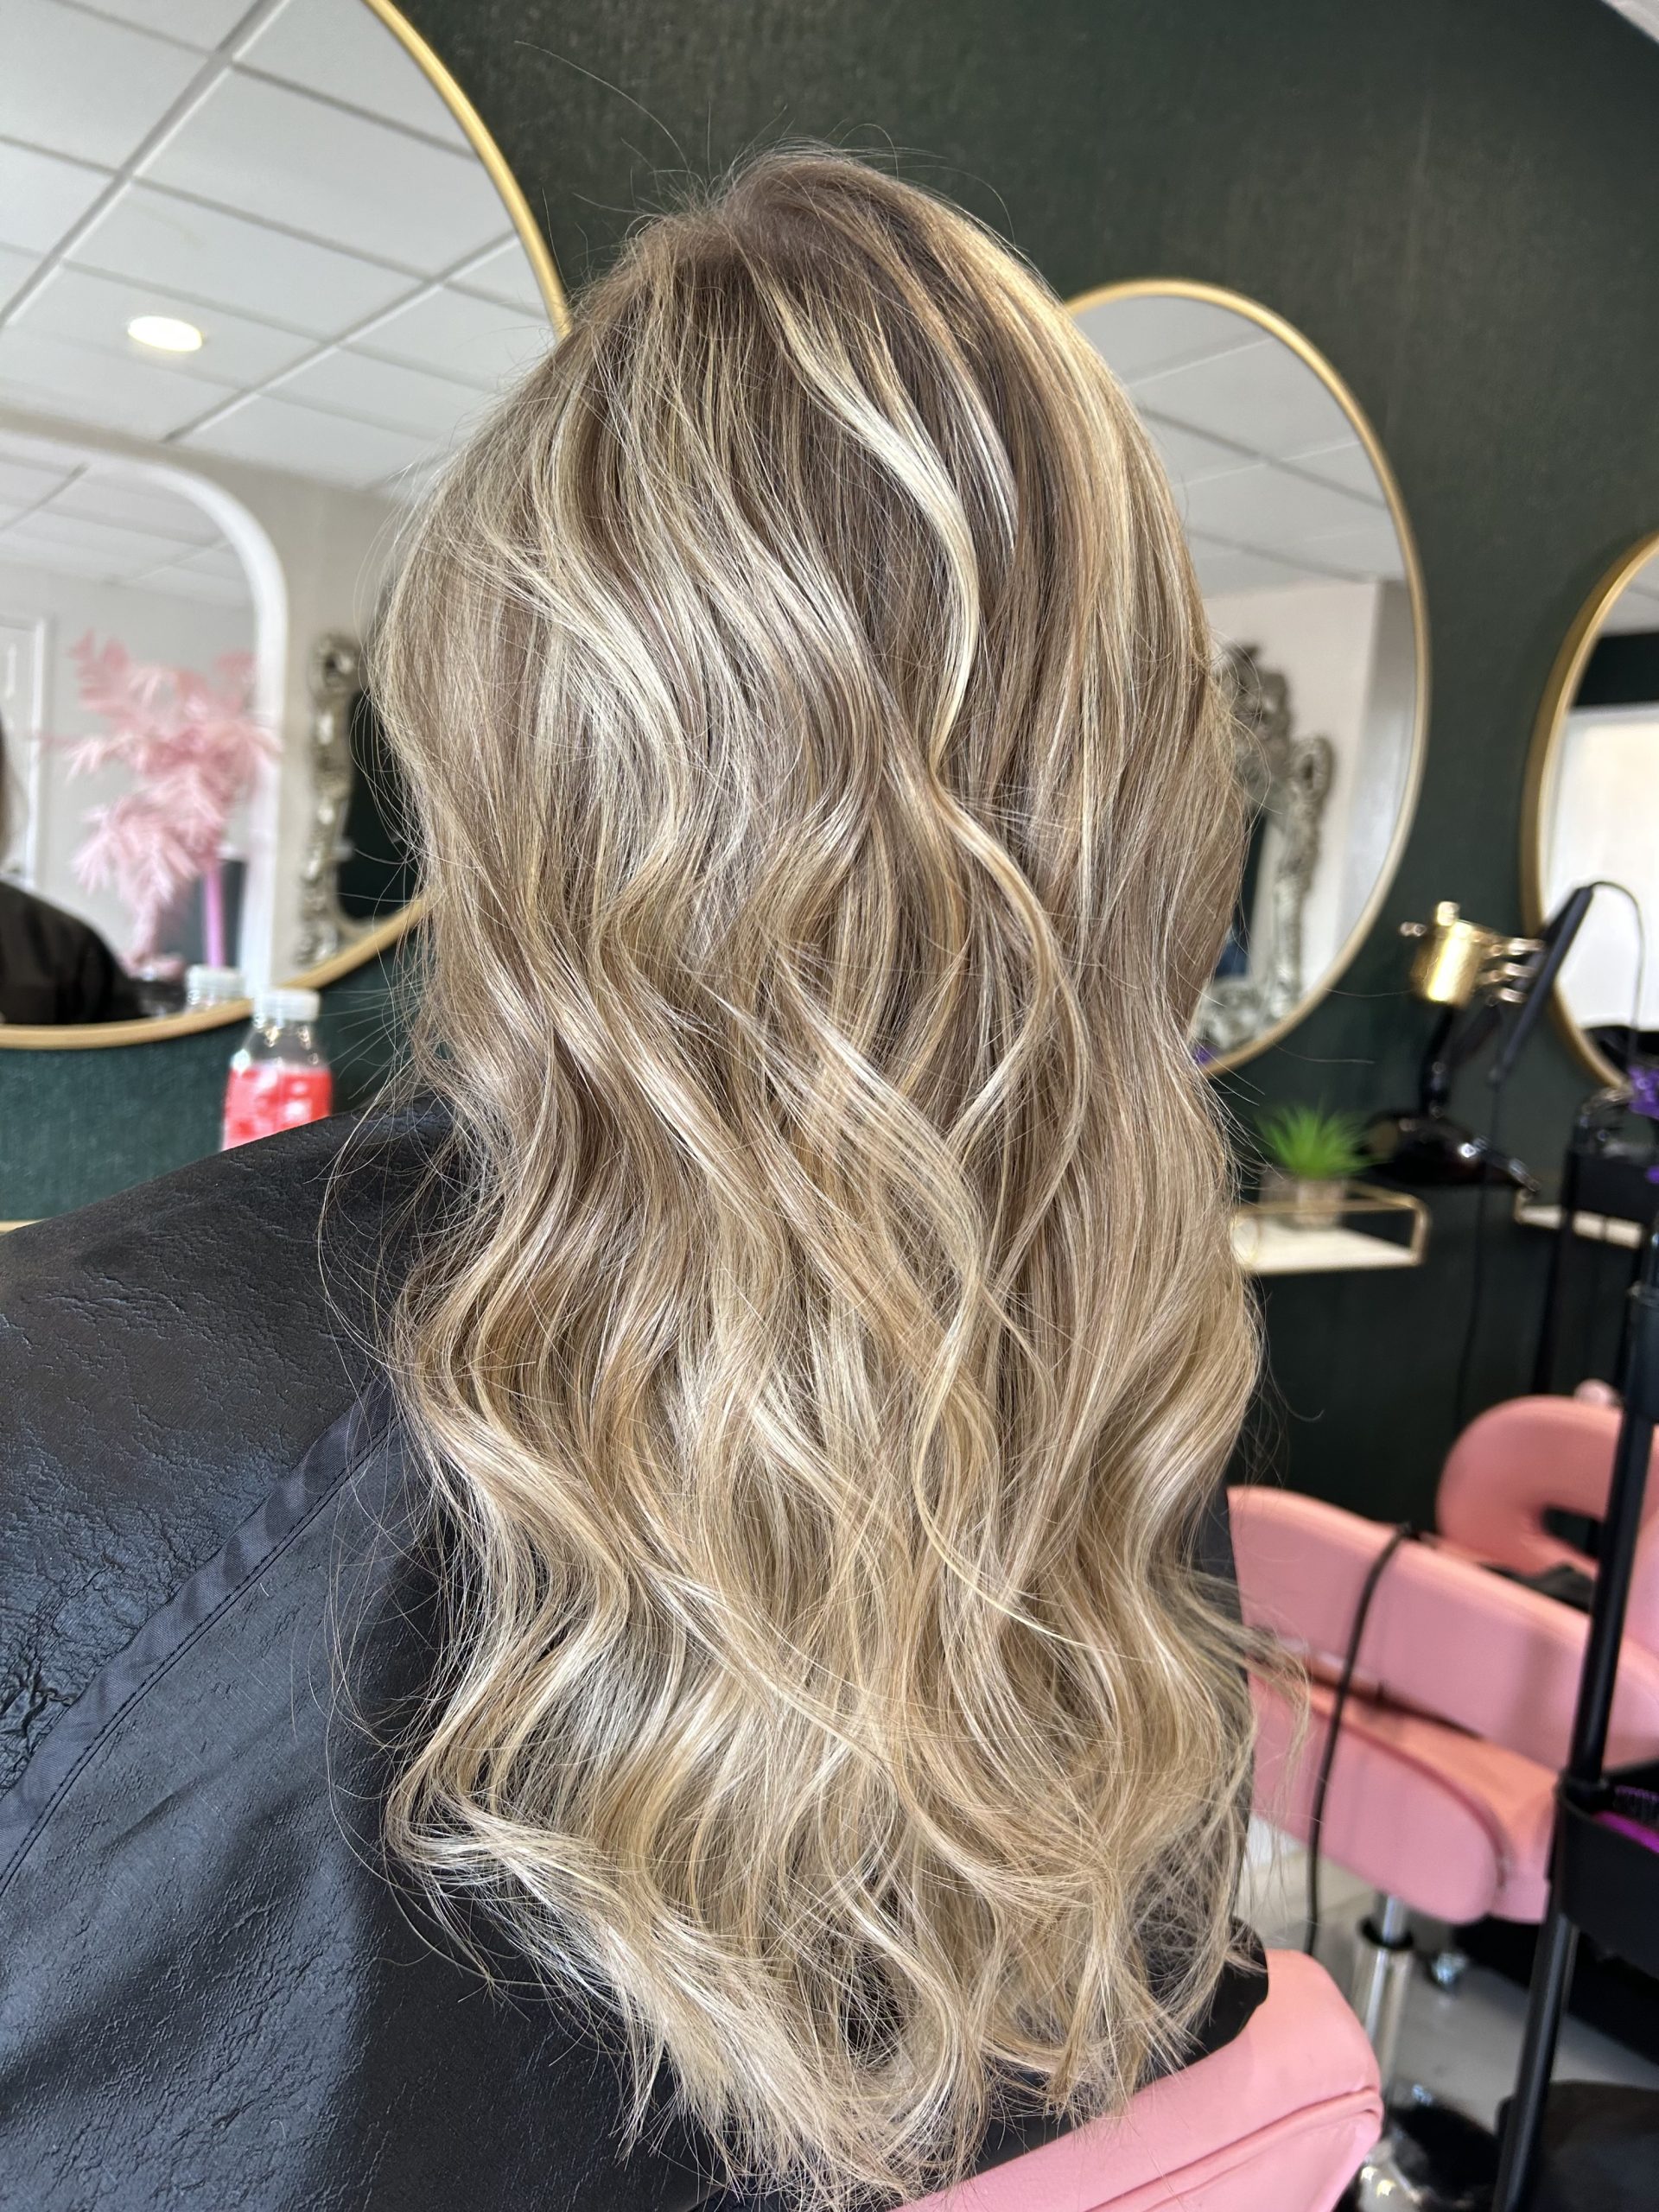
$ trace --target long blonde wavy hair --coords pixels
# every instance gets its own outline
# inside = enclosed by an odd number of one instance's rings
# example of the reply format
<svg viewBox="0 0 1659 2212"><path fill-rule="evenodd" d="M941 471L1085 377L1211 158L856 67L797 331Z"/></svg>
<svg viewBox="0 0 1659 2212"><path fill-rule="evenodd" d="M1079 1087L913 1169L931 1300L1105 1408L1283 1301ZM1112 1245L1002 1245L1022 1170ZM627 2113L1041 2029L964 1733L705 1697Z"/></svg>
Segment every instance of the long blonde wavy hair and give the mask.
<svg viewBox="0 0 1659 2212"><path fill-rule="evenodd" d="M844 157L808 151L760 158L707 202L649 223L582 303L572 331L459 459L415 528L378 645L378 692L411 785L423 843L429 951L418 1069L452 1110L448 1208L401 1298L391 1363L446 1528L444 1649L434 1696L390 1803L390 1838L442 1899L486 1898L542 1973L615 2009L644 2094L659 2066L741 2174L795 2184L812 2201L913 2194L956 2177L1014 2087L1074 2117L1120 2107L1152 2065L1176 2062L1228 1956L1250 1742L1239 1630L1195 1563L1196 1533L1253 1385L1255 1338L1228 1238L1225 1148L1188 1029L1234 894L1239 816L1205 618L1164 475L1124 395L1048 289L994 238L949 205Z"/></svg>

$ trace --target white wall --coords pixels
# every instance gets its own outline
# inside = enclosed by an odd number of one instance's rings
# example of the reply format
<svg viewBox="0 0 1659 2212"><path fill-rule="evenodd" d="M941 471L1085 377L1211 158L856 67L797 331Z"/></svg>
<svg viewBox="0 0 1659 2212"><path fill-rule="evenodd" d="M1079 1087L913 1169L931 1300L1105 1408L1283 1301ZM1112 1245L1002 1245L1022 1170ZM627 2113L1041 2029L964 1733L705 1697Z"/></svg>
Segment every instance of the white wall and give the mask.
<svg viewBox="0 0 1659 2212"><path fill-rule="evenodd" d="M1407 779L1415 704L1415 645L1409 603L1404 587L1392 582L1332 581L1212 596L1205 601L1211 623L1223 640L1255 650L1262 667L1286 676L1294 734L1327 736L1334 748L1332 782L1321 818L1320 851L1304 915L1304 987L1312 988L1333 962L1364 910L1392 839ZM1274 850L1268 844L1259 887L1263 901L1268 896Z"/></svg>
<svg viewBox="0 0 1659 2212"><path fill-rule="evenodd" d="M207 671L223 653L251 650L254 639L251 611L0 563L0 622L44 620L45 652L41 695L41 747L35 772L30 776L21 731L9 727L9 765L13 785L12 855L26 848L30 863L22 879L43 897L91 922L118 953L125 951L131 917L111 889L88 892L76 880L72 859L86 832L86 811L117 798L130 785L127 772L116 766L71 779L66 751L50 741L109 734L106 722L81 706L72 649L90 630L99 645L117 639L137 658ZM27 779L28 798L16 787Z"/></svg>
<svg viewBox="0 0 1659 2212"><path fill-rule="evenodd" d="M1626 886L1639 902L1647 944L1639 1026L1659 1027L1659 703L1616 709L1583 709L1567 715L1550 794L1545 837L1544 898L1547 912L1575 885L1604 878ZM1637 934L1629 902L1605 891L1598 893L1563 966L1560 987L1565 1004L1582 1027L1624 1024L1630 1019L1636 988Z"/></svg>
<svg viewBox="0 0 1659 2212"><path fill-rule="evenodd" d="M1410 776L1412 741L1416 724L1419 673L1415 628L1408 592L1402 583L1387 581L1378 586L1377 613L1362 747L1355 761L1352 795L1348 813L1344 870L1337 903L1344 938L1352 930L1368 904L1396 833Z"/></svg>
<svg viewBox="0 0 1659 2212"><path fill-rule="evenodd" d="M181 456L175 449L62 420L0 409L0 427L130 461L140 471L166 470L175 491L195 479L199 497L245 558L257 617L257 705L280 734L283 748L250 807L248 912L242 957L257 982L263 971L280 977L296 966L300 909L300 870L310 810L308 661L315 640L328 629L365 634L385 569L398 510L383 498L196 452Z"/></svg>

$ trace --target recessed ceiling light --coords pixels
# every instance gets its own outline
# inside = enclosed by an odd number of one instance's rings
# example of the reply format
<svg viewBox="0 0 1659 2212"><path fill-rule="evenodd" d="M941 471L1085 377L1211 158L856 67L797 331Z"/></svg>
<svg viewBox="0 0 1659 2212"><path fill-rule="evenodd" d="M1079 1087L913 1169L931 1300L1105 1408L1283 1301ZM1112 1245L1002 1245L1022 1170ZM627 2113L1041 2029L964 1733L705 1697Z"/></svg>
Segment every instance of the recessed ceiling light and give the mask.
<svg viewBox="0 0 1659 2212"><path fill-rule="evenodd" d="M205 341L202 331L190 322L167 315L148 315L135 317L127 326L127 335L139 344L156 350L175 353L188 353L199 350Z"/></svg>

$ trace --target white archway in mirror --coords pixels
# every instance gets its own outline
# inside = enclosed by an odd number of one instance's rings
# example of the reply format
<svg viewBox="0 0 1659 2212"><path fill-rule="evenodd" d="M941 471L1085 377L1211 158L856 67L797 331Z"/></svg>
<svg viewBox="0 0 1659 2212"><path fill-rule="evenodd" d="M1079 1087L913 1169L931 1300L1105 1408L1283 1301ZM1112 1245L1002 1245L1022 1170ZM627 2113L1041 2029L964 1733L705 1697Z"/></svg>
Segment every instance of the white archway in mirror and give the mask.
<svg viewBox="0 0 1659 2212"><path fill-rule="evenodd" d="M270 535L247 504L219 481L181 465L66 439L40 437L10 429L0 420L0 485L27 485L35 502L29 514L37 534L52 523L67 525L56 550L63 587L101 582L97 559L86 560L102 532L128 531L127 560L142 562L141 544L160 557L124 579L124 596L135 610L175 600L184 611L245 608L251 671L249 707L259 727L275 732L282 728L289 602L283 564ZM238 857L245 861L236 961L252 976L270 974L280 763L273 757L262 764L248 796ZM63 740L62 728L45 729L39 708L10 734L14 753L22 740L27 798L20 874L25 885L64 904L73 887L45 868L41 840L54 811L48 747ZM43 702L50 659L60 722L63 718L64 657L73 642L50 611L38 618L43 658L33 679ZM0 530L0 578L20 546L40 560L39 539ZM114 918L85 906L86 917L111 934ZM210 534L193 531L180 517L198 512ZM52 596L37 584L35 603L50 608ZM141 612L137 641L143 658L146 644ZM105 604L114 604L123 587L106 588Z"/></svg>
<svg viewBox="0 0 1659 2212"><path fill-rule="evenodd" d="M0 215L0 429L98 449L100 471L182 471L209 486L260 602L259 700L282 729L284 764L262 772L248 853L243 963L253 976L292 974L301 950L301 870L317 836L306 772L313 732L308 658L325 632L362 632L399 512L504 384L543 352L567 317L553 259L501 155L449 73L389 0L157 0L91 10L53 0L11 0L0 88L0 141L10 142ZM0 1024L0 1045L99 1045L138 1041L238 1016L236 1011L36 1033ZM323 981L371 956L407 925L405 912L388 918L305 973ZM203 340L192 353L168 356L128 335L143 315L194 324ZM66 524L35 514L35 554L64 543ZM0 490L0 535L26 518Z"/></svg>

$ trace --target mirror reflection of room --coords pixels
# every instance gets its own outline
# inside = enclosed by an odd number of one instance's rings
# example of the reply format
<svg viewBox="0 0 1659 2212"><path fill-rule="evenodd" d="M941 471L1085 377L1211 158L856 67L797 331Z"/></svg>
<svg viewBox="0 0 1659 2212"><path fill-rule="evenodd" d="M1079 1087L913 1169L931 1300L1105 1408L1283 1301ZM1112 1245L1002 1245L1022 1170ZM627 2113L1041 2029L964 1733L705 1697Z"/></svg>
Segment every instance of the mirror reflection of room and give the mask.
<svg viewBox="0 0 1659 2212"><path fill-rule="evenodd" d="M25 976L17 938L8 936L0 971L0 1009L9 1022L99 1020L170 1011L188 965L232 968L240 938L252 791L276 738L254 708L256 620L248 575L189 474L130 463L88 448L0 430L0 481L15 512L0 533L0 709L9 736L7 881L16 893L31 894L34 927L67 935L76 922L92 931L118 985L102 996L65 982L52 963Z"/></svg>
<svg viewBox="0 0 1659 2212"><path fill-rule="evenodd" d="M1124 383L1169 472L1236 709L1241 777L1255 822L1236 919L1198 1017L1196 1045L1205 1061L1226 1065L1266 1042L1334 982L1368 925L1396 857L1415 793L1426 702L1426 640L1414 565L1397 495L1344 388L1304 340L1254 303L1198 286L1128 285L1087 296L1073 305L1083 330Z"/></svg>
<svg viewBox="0 0 1659 2212"><path fill-rule="evenodd" d="M1561 969L1557 988L1563 1011L1593 1054L1620 1076L1659 1056L1659 549L1637 566L1602 615L1560 723L1546 769L1539 823L1542 906L1552 914L1574 886L1598 882L1619 890L1593 900Z"/></svg>
<svg viewBox="0 0 1659 2212"><path fill-rule="evenodd" d="M1068 0L935 11L550 0L0 0L0 2212L1601 2212L1659 2202L1659 2Z"/></svg>
<svg viewBox="0 0 1659 2212"><path fill-rule="evenodd" d="M384 938L411 892L410 866L360 677L337 699L315 681L325 651L356 671L401 517L499 390L550 341L545 292L498 187L430 79L363 0L290 0L243 7L166 0L127 16L22 0L8 11L0 111L0 709L6 732L6 833L0 859L0 1016L11 1027L142 1019L252 990Z"/></svg>

